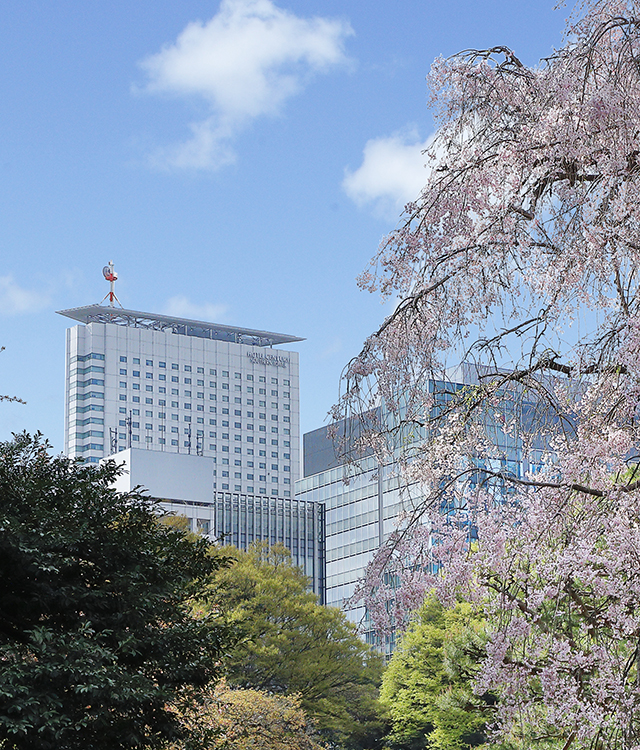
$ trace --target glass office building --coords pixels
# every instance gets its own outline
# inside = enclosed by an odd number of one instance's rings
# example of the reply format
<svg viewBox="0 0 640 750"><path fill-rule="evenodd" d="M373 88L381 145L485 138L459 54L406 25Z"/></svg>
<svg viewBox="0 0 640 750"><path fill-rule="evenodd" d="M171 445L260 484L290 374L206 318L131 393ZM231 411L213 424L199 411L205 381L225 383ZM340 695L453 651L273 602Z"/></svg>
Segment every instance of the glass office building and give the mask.
<svg viewBox="0 0 640 750"><path fill-rule="evenodd" d="M418 485L407 485L400 477L394 464L380 466L372 455L366 455L353 465L345 465L334 445L332 433L358 435L358 426L342 424L324 427L304 435L303 457L304 477L296 483L296 499L325 504L326 585L325 600L328 605L343 608L351 620L359 625L366 639L375 643L374 634L367 628L365 607L361 604L350 601L376 551L399 526L402 518L416 508L424 498ZM470 475L469 489L479 482L486 482L486 470L506 472L518 477L529 471L535 471L544 450L544 440L531 432L539 426L533 417L541 411L535 400L506 387L500 405L478 415L488 442L495 447L488 459L477 460L478 471ZM429 387L435 398L437 408L441 408L466 386L478 384L478 372L466 364L451 373L450 379L430 382ZM404 442L403 449L408 452L420 450L420 441ZM378 647L389 654L394 645L392 637ZM504 492L504 484L493 482L494 491L499 494ZM516 429L505 430L504 426L516 419ZM371 421L380 420L379 409Z"/></svg>
<svg viewBox="0 0 640 750"><path fill-rule="evenodd" d="M162 511L187 518L190 530L204 535L222 545L233 545L245 551L253 542L264 541L271 545L281 543L290 550L293 563L301 568L309 578L312 590L324 601L325 579L324 535L325 523L325 508L323 504L303 499L283 498L246 493L221 491L216 489L218 465L212 458L185 454L168 454L140 449L128 449L111 457L123 468L115 483L115 490L128 493L138 487L146 488L149 495L159 501Z"/></svg>

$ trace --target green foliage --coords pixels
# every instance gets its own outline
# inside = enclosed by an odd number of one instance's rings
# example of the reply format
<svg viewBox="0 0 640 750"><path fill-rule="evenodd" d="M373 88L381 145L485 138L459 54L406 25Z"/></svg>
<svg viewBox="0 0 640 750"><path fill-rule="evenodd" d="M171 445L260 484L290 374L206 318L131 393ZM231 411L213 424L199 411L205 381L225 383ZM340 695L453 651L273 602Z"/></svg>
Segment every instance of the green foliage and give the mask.
<svg viewBox="0 0 640 750"><path fill-rule="evenodd" d="M434 597L428 597L395 651L383 677L380 699L388 711L392 729L387 739L389 747L410 750L429 748L436 750L461 750L482 745L486 742L485 725L490 718L490 707L494 700L490 695L479 697L473 694L470 682L477 670L477 661L483 657L485 640L483 622L475 616L471 606L466 603L458 603L454 609L445 609Z"/></svg>
<svg viewBox="0 0 640 750"><path fill-rule="evenodd" d="M245 553L235 552L237 563L215 573L212 579L214 597L228 609L230 616L244 635L226 663L229 682L234 686L264 690L278 694L299 694L302 707L317 723L324 736L346 748L375 748L376 738L382 735L381 723L378 718L377 691L381 676L382 658L364 644L340 610L319 605L316 596L308 590L308 579L291 561L289 551L281 545L270 547L259 543Z"/></svg>
<svg viewBox="0 0 640 750"><path fill-rule="evenodd" d="M203 582L222 562L210 556L205 541L188 541L181 531L159 524L151 501L136 493L122 495L109 488L118 470L112 462L99 469L49 455L47 444L25 434L0 445L0 707L0 747L5 750L115 750L158 746L175 735L180 725L166 704L213 679L230 633L215 615L194 617L191 602L200 592Z"/></svg>

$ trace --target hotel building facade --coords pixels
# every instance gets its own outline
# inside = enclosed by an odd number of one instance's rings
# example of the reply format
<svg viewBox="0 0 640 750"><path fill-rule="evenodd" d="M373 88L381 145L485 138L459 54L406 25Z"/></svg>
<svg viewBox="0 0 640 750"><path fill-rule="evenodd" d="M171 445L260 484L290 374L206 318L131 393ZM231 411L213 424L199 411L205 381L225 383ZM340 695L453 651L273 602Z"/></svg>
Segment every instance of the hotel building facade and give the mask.
<svg viewBox="0 0 640 750"><path fill-rule="evenodd" d="M293 499L294 481L299 477L300 455L298 353L272 347L303 340L299 337L98 305L90 305L59 312L79 323L66 331L65 454L93 463L124 450L137 448L164 453L178 453L207 457L216 463L213 490Z"/></svg>

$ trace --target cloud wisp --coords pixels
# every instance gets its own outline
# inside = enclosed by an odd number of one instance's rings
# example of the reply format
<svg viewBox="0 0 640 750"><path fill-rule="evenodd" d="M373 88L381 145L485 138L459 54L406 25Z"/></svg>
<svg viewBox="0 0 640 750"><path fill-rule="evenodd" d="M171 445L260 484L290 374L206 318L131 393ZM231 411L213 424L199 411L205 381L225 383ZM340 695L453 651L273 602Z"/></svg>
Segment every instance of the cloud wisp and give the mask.
<svg viewBox="0 0 640 750"><path fill-rule="evenodd" d="M422 152L432 144L433 136L421 142L418 135L415 131L368 140L363 150L363 160L361 166L353 172L346 170L342 186L347 195L360 207L369 206L375 215L386 220L398 219L405 204L417 198L428 177L428 172L425 166L426 158Z"/></svg>
<svg viewBox="0 0 640 750"><path fill-rule="evenodd" d="M36 313L41 311L47 307L50 303L50 299L49 295L29 290L22 287L16 283L12 275L0 276L0 315L7 316L11 316Z"/></svg>
<svg viewBox="0 0 640 750"><path fill-rule="evenodd" d="M238 133L257 117L278 115L287 100L301 92L312 74L323 73L348 61L344 49L345 39L354 32L345 20L320 18L302 18L275 6L271 0L223 0L217 14L207 22L196 21L188 24L174 42L139 63L147 75L146 92L204 99L211 113L206 118L190 124L191 136L184 142L162 150L153 156L156 165L171 168L216 169L235 160L233 142Z"/></svg>
<svg viewBox="0 0 640 750"><path fill-rule="evenodd" d="M210 322L220 322L226 315L228 308L226 305L209 303L199 304L192 303L185 295L177 295L169 299L164 309L165 314L177 317L181 317Z"/></svg>

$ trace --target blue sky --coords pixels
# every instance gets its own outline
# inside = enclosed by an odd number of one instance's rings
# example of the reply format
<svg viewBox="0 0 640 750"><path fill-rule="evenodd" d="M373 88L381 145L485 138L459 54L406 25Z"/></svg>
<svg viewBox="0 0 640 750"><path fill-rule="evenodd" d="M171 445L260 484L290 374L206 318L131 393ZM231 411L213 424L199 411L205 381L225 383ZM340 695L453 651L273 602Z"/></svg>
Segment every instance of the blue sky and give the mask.
<svg viewBox="0 0 640 750"><path fill-rule="evenodd" d="M0 406L0 440L19 430L42 431L59 451L62 447L64 386L64 330L70 322L53 311L100 301L109 289L100 271L111 258L120 276L116 289L123 306L293 334L308 339L296 347L301 355L301 407L303 432L321 426L338 393L340 371L386 314L378 299L357 289L355 278L376 250L381 237L396 225L402 204L418 192L424 172L419 148L434 132L426 102L425 76L435 56L505 43L530 65L559 45L567 9L553 10L553 1L459 0L442 1L286 0L170 1L89 3L78 0L6 0L0 6L0 248L0 345L0 393L21 396L27 403Z"/></svg>

